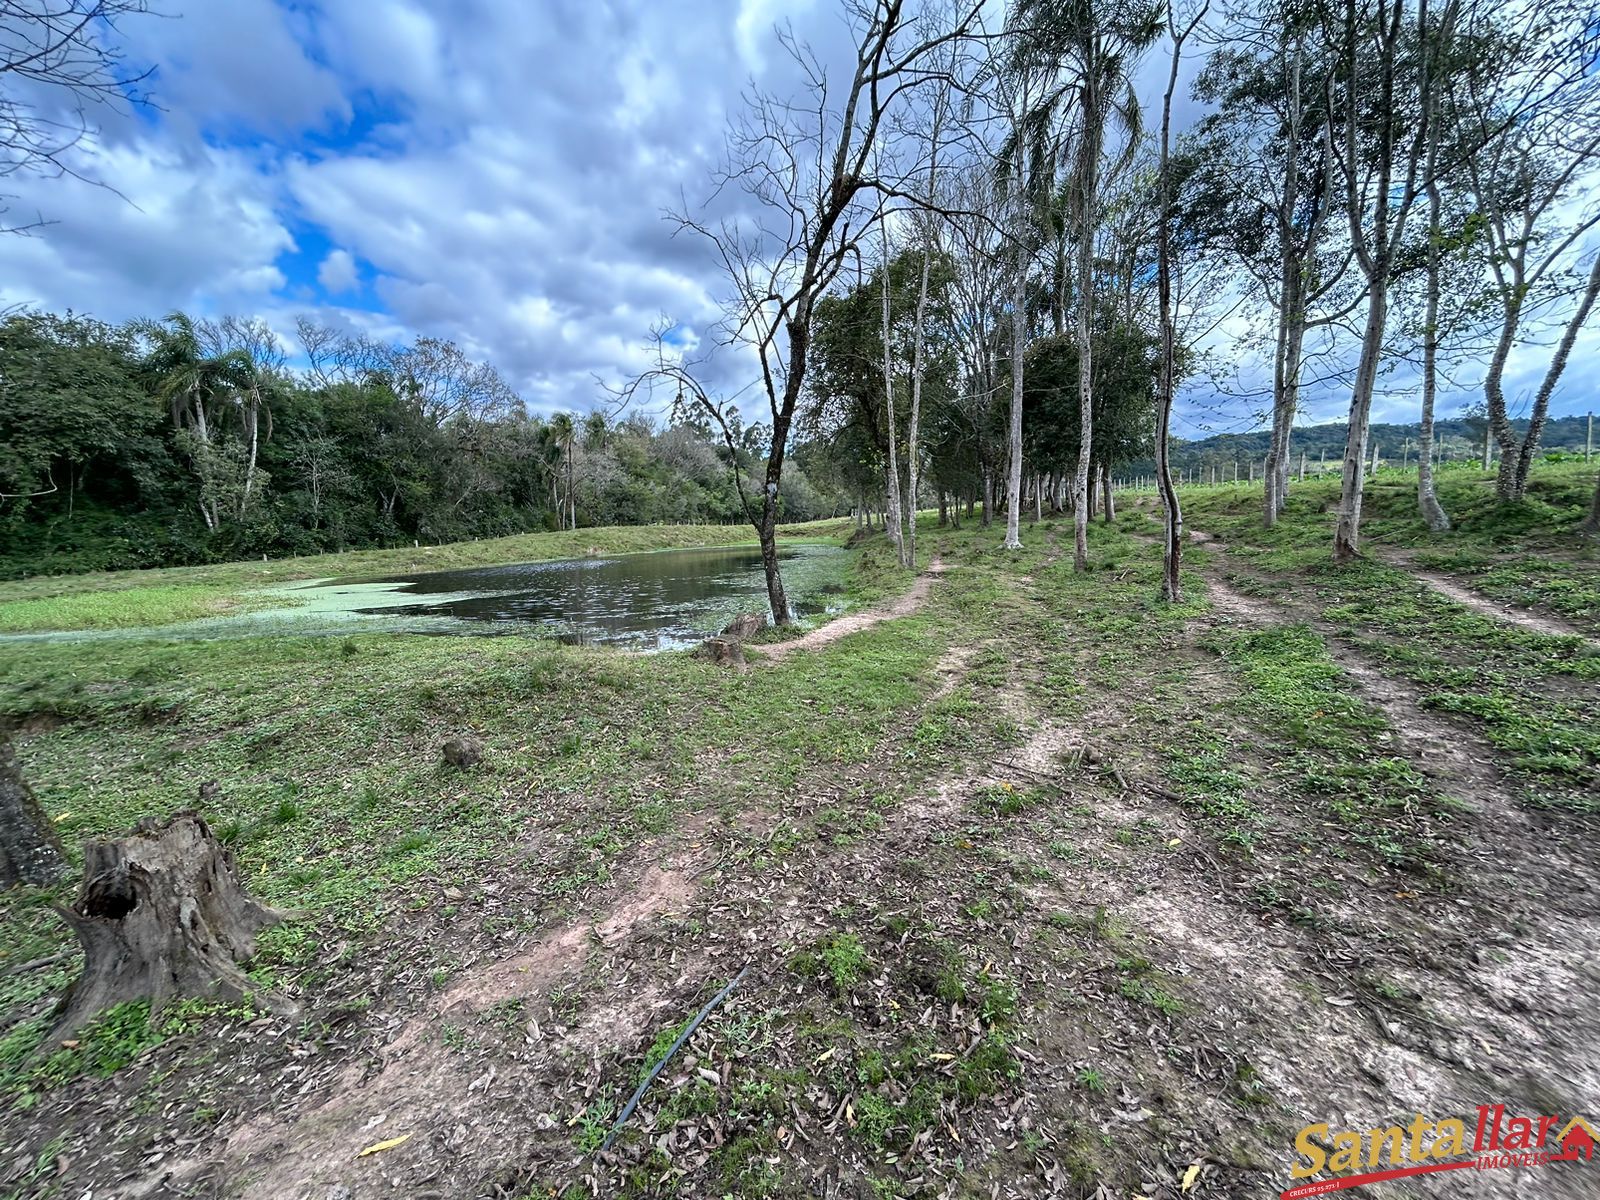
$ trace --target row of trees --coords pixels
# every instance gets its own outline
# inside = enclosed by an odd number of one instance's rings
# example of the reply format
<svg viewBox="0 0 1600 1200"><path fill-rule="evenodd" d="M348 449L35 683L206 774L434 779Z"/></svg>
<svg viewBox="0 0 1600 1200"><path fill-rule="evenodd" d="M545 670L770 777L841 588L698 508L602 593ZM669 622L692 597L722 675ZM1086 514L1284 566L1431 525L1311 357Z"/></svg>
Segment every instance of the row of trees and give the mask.
<svg viewBox="0 0 1600 1200"><path fill-rule="evenodd" d="M116 327L72 314L15 313L0 323L0 552L10 572L143 566L507 534L537 529L634 522L728 522L743 519L734 479L758 470L763 431L736 429L731 448L692 418L659 428L641 413L616 422L600 412L534 417L499 374L450 343L426 337L404 346L383 345L302 321L296 334L307 365L291 371L285 344L259 320L198 321L181 314ZM804 469L791 469L784 478L778 511L788 520L839 512L840 501L813 488Z"/></svg>
<svg viewBox="0 0 1600 1200"><path fill-rule="evenodd" d="M713 224L691 213L677 219L708 242L727 272L726 317L713 353L742 352L751 359L771 416L765 492L740 497L770 552L770 505L794 428L836 447L855 491L879 495L905 562L914 561L916 507L929 494L1004 503L1007 547L1019 545L1019 512L1028 500L1074 511L1076 566L1088 567L1086 533L1095 487L1119 463L1153 454L1167 518L1166 594L1176 598L1182 519L1168 461L1173 394L1206 358L1269 363L1262 415L1270 425L1263 520L1273 524L1286 502L1302 388L1348 388L1335 559L1357 555L1373 397L1399 377L1419 381L1419 510L1436 531L1449 526L1432 487L1434 403L1441 387L1479 389L1485 426L1500 448L1498 493L1508 503L1522 498L1554 396L1600 291L1600 261L1591 262L1600 146L1599 30L1580 4L1509 8L1481 0L1161 0L1018 0L992 28L981 5L848 0L858 54L842 88L799 43L788 46L810 85L803 97L754 95L735 123L716 188L721 212L742 192L743 207ZM717 427L749 399L709 394L703 362L682 358L658 329L658 363L623 392L666 386ZM1178 137L1172 119L1185 54L1206 54L1193 91L1209 115ZM1132 85L1142 59L1166 54L1159 123L1148 120ZM1507 394L1513 360L1538 380L1527 396ZM774 618L783 620L781 581L768 552ZM1231 319L1246 330L1232 345L1216 331Z"/></svg>

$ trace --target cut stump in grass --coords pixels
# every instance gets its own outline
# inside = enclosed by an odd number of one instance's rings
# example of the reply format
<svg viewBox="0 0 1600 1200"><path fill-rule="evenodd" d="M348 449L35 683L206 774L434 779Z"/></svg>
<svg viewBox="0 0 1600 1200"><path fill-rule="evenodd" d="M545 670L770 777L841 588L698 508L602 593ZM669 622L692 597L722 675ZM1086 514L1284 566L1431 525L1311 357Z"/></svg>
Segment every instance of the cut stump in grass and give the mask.
<svg viewBox="0 0 1600 1200"><path fill-rule="evenodd" d="M53 1037L58 1038L77 1029L111 1006L127 1001L150 1000L154 1012L173 999L250 1000L275 1012L294 1012L291 1000L262 990L241 968L254 955L256 934L282 921L283 914L248 897L239 881L233 857L198 815L187 811L165 821L145 820L129 837L86 842L84 876L79 896L70 908L56 908L80 940L85 956L84 972L63 999Z"/></svg>
<svg viewBox="0 0 1600 1200"><path fill-rule="evenodd" d="M700 654L719 666L742 666L745 660L742 642L736 637L720 635L703 640L699 649Z"/></svg>

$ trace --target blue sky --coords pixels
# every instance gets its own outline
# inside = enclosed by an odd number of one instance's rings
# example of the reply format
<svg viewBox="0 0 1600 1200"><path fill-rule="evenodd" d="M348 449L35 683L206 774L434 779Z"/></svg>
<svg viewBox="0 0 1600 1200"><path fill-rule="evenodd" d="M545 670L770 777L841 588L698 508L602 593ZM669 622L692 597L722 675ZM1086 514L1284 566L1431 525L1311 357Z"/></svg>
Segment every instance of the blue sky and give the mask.
<svg viewBox="0 0 1600 1200"><path fill-rule="evenodd" d="M0 300L120 319L169 312L260 314L290 340L297 313L384 339L447 336L496 365L537 410L588 409L601 398L595 377L616 382L644 365L647 330L664 314L700 336L717 320L723 285L705 248L673 235L664 210L705 197L729 112L748 79L781 89L785 64L771 26L782 15L828 59L845 31L835 0L713 0L688 5L602 0L158 0L167 15L127 19L122 36L132 59L157 65L151 89L159 109L92 114L102 133L82 169L117 191L72 179L8 179L12 220L38 212L53 223L34 236L0 238ZM1186 436L1250 427L1256 402L1219 398L1193 384L1178 425ZM1577 412L1595 403L1598 338L1585 336L1556 409ZM1416 402L1403 373L1389 379L1376 418L1411 420ZM1306 423L1342 416L1345 398L1334 384L1308 395ZM1166 70L1158 54L1146 63L1141 90L1154 100ZM1530 390L1539 356L1517 362L1513 392ZM1448 413L1475 394L1467 377L1441 407ZM735 360L723 366L731 388L744 367Z"/></svg>

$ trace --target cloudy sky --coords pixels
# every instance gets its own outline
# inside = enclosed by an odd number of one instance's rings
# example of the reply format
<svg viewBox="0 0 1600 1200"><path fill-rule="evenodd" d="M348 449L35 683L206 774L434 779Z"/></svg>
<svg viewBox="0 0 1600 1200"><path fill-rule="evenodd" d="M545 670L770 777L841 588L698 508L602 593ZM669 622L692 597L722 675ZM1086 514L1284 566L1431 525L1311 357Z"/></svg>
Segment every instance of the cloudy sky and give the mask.
<svg viewBox="0 0 1600 1200"><path fill-rule="evenodd" d="M747 80L783 88L785 64L771 27L781 13L826 55L844 42L835 0L696 0L695 4L602 0L157 0L168 15L126 20L122 37L131 59L157 65L151 88L159 109L96 116L102 136L86 171L116 192L70 179L6 181L12 224L38 214L53 222L33 237L0 237L0 299L116 319L170 312L259 314L288 334L297 312L394 340L426 333L453 339L500 368L537 410L590 408L598 399L594 375L616 380L641 365L646 330L664 313L695 330L716 320L720 281L703 247L673 233L664 210L704 199L727 117ZM1196 393L1183 414L1184 435L1249 427L1255 403ZM1594 401L1593 339L1575 360L1558 411L1579 411ZM1342 415L1343 401L1333 392L1312 398L1309 421ZM1377 415L1408 419L1415 399L1396 396ZM1165 66L1152 62L1146 70L1153 96Z"/></svg>

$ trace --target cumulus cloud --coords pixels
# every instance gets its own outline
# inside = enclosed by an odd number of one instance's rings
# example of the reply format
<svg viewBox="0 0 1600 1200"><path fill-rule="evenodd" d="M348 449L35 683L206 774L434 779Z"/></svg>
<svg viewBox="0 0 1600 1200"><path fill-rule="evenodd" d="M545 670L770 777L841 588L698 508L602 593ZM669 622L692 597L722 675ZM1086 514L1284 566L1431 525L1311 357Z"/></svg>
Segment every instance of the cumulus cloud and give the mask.
<svg viewBox="0 0 1600 1200"><path fill-rule="evenodd" d="M646 332L663 315L682 325L678 344L703 352L712 344L723 286L708 248L663 219L665 211L706 201L728 114L750 77L783 90L794 77L771 26L785 19L828 60L840 50L846 27L833 1L719 0L687 8L630 0L552 0L532 6L508 0L235 0L187 6L181 18L130 19L123 30L131 57L158 65L152 89L161 108L107 119L86 173L118 191L73 180L12 179L12 220L40 213L54 222L37 237L0 239L0 301L82 310L113 320L183 308L200 314L259 313L287 331L296 311L383 338L448 336L493 362L537 408L588 407L602 395L595 378L616 383L646 364ZM754 378L746 358L725 354L713 375L733 395ZM1249 407L1230 400L1235 420Z"/></svg>
<svg viewBox="0 0 1600 1200"><path fill-rule="evenodd" d="M354 258L347 250L335 249L329 253L318 268L317 279L322 288L330 295L341 295L355 290L359 283L359 274Z"/></svg>

